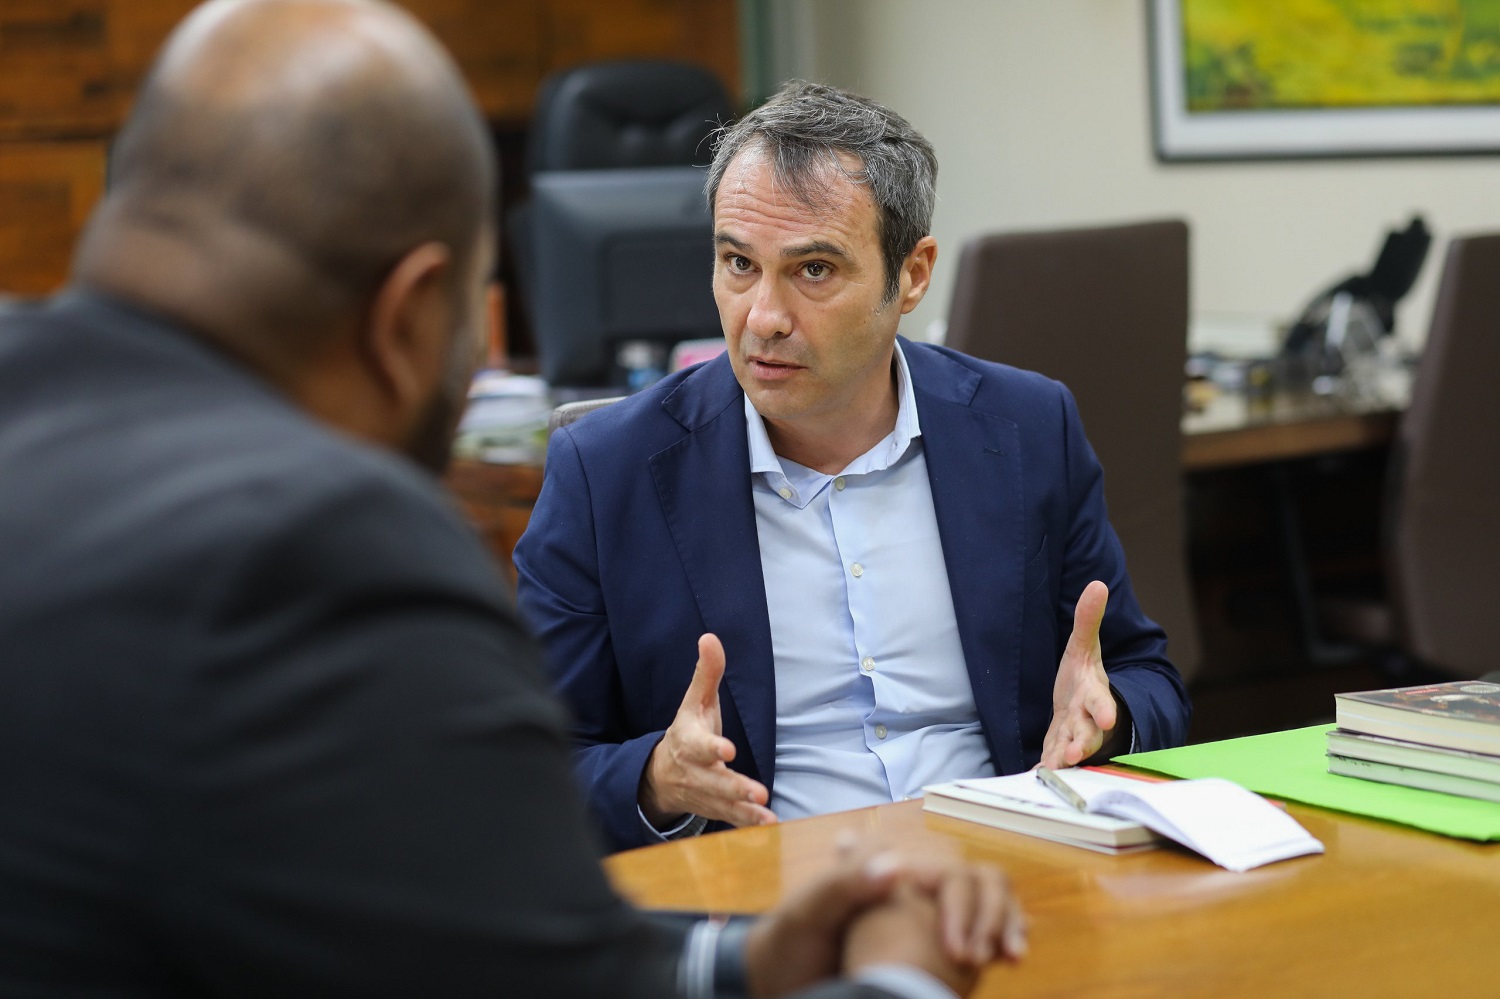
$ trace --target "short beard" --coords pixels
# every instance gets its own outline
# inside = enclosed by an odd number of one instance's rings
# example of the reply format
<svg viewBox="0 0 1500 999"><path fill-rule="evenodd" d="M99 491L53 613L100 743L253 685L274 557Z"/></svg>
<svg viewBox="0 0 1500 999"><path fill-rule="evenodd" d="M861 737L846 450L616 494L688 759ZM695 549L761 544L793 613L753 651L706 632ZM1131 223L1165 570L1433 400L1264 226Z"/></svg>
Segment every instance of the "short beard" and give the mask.
<svg viewBox="0 0 1500 999"><path fill-rule="evenodd" d="M465 396L444 390L437 392L427 404L403 450L418 465L439 478L446 472L451 460L454 435L463 412Z"/></svg>
<svg viewBox="0 0 1500 999"><path fill-rule="evenodd" d="M443 380L423 409L403 449L404 453L420 466L439 478L445 473L451 461L454 436L467 405L468 391L474 372L476 352L470 345L473 339L467 315L462 315L453 335L446 371Z"/></svg>

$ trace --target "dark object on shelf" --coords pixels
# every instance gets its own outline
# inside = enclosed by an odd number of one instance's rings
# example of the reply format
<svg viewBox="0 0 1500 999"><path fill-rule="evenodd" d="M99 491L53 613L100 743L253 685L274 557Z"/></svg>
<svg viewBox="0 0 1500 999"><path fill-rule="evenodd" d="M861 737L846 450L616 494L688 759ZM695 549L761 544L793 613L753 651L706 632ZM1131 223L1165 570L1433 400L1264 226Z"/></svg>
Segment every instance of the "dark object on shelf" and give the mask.
<svg viewBox="0 0 1500 999"><path fill-rule="evenodd" d="M1368 273L1346 277L1315 297L1289 331L1283 349L1285 354L1310 356L1319 362L1319 373L1336 374L1342 369L1345 355L1351 350L1372 351L1377 339L1393 332L1395 304L1409 292L1419 274L1432 239L1420 216L1415 216L1404 230L1388 232L1377 260Z"/></svg>
<svg viewBox="0 0 1500 999"><path fill-rule="evenodd" d="M534 184L538 177L549 172L701 166L711 161L713 131L732 120L735 109L719 78L699 65L665 60L625 60L586 64L549 76L540 89L525 158L525 172ZM511 206L503 224L511 250L519 303L526 316L534 322L538 314L534 206L528 199ZM538 351L544 351L539 331L536 336Z"/></svg>
<svg viewBox="0 0 1500 999"><path fill-rule="evenodd" d="M704 171L694 166L630 170L561 171L538 174L534 182L535 240L535 327L541 374L552 386L644 386L628 384L640 366L631 357L643 348L658 348L662 356L676 341L717 336L722 331L712 291L713 250L712 221L703 193Z"/></svg>

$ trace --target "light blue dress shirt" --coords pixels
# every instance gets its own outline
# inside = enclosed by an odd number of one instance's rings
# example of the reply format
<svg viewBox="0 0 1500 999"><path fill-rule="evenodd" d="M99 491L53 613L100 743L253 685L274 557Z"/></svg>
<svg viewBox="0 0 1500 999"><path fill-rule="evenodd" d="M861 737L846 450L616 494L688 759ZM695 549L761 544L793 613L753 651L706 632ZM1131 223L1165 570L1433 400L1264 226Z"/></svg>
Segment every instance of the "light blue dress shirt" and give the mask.
<svg viewBox="0 0 1500 999"><path fill-rule="evenodd" d="M933 505L911 380L898 343L898 415L892 432L836 475L823 474L775 455L760 415L745 400L755 511L774 656L777 725L774 787L769 807L783 820L916 797L927 783L995 774L976 708L960 642Z"/></svg>

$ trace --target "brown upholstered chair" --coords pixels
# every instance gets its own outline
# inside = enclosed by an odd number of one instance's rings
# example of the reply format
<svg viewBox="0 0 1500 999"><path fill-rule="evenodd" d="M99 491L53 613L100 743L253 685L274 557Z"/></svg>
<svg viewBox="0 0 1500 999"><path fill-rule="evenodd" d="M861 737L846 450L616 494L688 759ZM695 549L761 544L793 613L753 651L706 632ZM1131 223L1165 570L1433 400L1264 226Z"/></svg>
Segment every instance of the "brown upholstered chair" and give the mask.
<svg viewBox="0 0 1500 999"><path fill-rule="evenodd" d="M1384 523L1384 557L1389 599L1385 604L1331 599L1320 602L1328 630L1370 644L1393 646L1426 669L1458 677L1477 677L1496 666L1494 615L1500 588L1500 371L1500 237L1499 233L1452 239L1448 248L1429 334L1392 453Z"/></svg>
<svg viewBox="0 0 1500 999"><path fill-rule="evenodd" d="M1187 573L1180 428L1188 320L1188 226L1172 220L1102 228L982 236L963 247L949 320L947 345L974 356L1040 372L1065 383L1074 393L1089 437L1105 469L1105 491L1111 520L1124 546L1134 587L1144 611L1167 630L1170 656L1187 679L1199 666L1200 644Z"/></svg>

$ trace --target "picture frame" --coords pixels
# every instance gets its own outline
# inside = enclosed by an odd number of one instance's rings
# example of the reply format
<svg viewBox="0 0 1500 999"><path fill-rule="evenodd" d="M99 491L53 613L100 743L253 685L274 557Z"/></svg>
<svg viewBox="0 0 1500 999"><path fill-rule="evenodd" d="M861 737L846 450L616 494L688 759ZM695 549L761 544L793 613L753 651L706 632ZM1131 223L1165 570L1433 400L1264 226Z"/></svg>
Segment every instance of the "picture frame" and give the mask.
<svg viewBox="0 0 1500 999"><path fill-rule="evenodd" d="M1396 60L1377 59L1358 65L1380 84L1361 94L1360 81L1341 78L1337 66L1318 67L1303 60L1293 66L1306 91L1316 91L1316 80L1338 81L1336 100L1321 102L1300 92L1294 106L1277 106L1277 100L1258 101L1252 88L1241 88L1235 107L1213 106L1216 96L1206 84L1201 54L1217 55L1199 38L1189 38L1184 27L1189 6L1204 3L1213 8L1218 28L1239 29L1224 13L1234 6L1222 0L1148 0L1153 128L1157 158L1163 161L1188 161L1486 154L1500 153L1500 64L1485 63L1479 81L1456 78L1446 93L1441 72L1403 74ZM1272 16L1295 17L1300 6L1304 11L1331 6L1324 0L1290 0L1274 4L1242 3L1245 39L1231 54L1257 53L1254 32ZM1379 50L1381 39L1356 37L1357 25L1345 32L1368 49ZM1495 3L1495 17L1500 24L1500 0L1483 0ZM1274 52L1275 38L1269 38L1264 47ZM1422 43L1406 47L1422 54ZM1266 91L1276 90L1274 78ZM1404 52L1392 42L1391 51ZM1386 99L1398 93L1399 102Z"/></svg>

